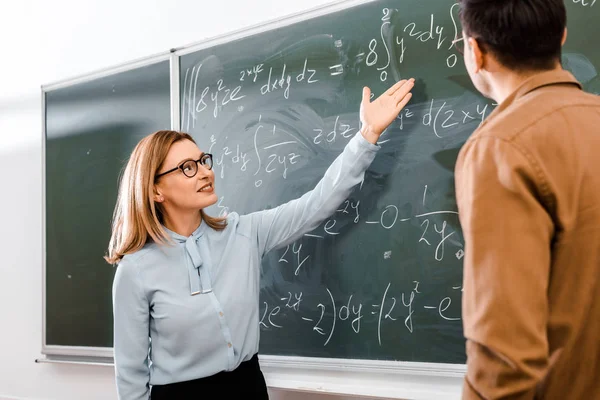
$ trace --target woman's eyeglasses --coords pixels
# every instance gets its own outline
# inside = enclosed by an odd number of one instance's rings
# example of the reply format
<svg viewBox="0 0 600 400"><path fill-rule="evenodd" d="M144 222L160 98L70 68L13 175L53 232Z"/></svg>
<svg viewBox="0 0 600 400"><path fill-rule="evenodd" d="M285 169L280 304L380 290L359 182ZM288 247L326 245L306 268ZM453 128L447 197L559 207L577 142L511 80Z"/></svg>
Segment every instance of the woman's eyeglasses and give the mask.
<svg viewBox="0 0 600 400"><path fill-rule="evenodd" d="M212 154L205 153L197 160L188 160L184 162L178 166L170 170L164 172L155 176L155 180L162 176L175 171L179 169L186 177L191 178L197 174L198 170L198 164L202 165L205 169L211 170L213 165Z"/></svg>

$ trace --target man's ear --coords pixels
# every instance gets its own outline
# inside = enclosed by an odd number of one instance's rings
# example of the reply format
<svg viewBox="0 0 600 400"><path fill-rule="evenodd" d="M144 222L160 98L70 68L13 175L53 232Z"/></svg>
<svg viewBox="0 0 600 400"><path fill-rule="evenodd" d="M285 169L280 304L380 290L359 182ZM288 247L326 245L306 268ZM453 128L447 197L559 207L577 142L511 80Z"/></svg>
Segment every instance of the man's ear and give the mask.
<svg viewBox="0 0 600 400"><path fill-rule="evenodd" d="M474 72L477 73L484 68L485 60L485 54L479 44L477 40L469 36L468 40L468 44L472 50L472 54L474 58L473 62L474 68Z"/></svg>
<svg viewBox="0 0 600 400"><path fill-rule="evenodd" d="M561 46L564 45L567 39L567 28L565 27L563 34L562 40L561 42Z"/></svg>

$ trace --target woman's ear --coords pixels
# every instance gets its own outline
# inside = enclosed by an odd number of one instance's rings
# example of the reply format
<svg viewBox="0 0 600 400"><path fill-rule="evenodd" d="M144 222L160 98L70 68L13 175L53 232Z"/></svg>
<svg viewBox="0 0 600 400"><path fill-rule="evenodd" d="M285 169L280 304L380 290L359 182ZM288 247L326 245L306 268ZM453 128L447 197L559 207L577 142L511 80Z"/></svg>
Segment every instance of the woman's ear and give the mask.
<svg viewBox="0 0 600 400"><path fill-rule="evenodd" d="M164 198L164 197L155 187L154 196L154 201L158 203L161 203L165 201Z"/></svg>
<svg viewBox="0 0 600 400"><path fill-rule="evenodd" d="M567 28L565 28L563 34L562 40L561 42L561 46L564 45L567 39Z"/></svg>

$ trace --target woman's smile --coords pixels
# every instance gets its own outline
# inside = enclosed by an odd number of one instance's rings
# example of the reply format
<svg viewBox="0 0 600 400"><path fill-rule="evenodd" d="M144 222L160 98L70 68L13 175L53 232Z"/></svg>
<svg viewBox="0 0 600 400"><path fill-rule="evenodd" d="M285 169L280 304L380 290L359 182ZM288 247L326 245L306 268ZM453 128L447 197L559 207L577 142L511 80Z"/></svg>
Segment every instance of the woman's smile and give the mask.
<svg viewBox="0 0 600 400"><path fill-rule="evenodd" d="M208 183L196 191L198 192L202 192L211 193L214 191L212 183Z"/></svg>

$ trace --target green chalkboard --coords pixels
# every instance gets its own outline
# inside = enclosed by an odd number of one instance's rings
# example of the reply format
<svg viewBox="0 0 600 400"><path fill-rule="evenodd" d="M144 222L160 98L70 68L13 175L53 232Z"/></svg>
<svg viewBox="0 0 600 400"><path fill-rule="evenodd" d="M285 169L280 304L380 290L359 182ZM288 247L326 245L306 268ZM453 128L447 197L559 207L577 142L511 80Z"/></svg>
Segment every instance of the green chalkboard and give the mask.
<svg viewBox="0 0 600 400"><path fill-rule="evenodd" d="M311 190L359 126L358 109L363 85L368 85L377 96L399 78L414 77L418 80L412 101L381 138L382 148L362 183L332 217L292 245L272 251L263 261L260 302L261 354L447 363L465 363L460 307L464 243L455 207L453 167L460 147L495 106L473 89L461 59L450 44L460 32L456 6L445 0L371 1L326 14L317 12L286 26L260 28L245 36L179 50L180 129L191 133L204 151L214 153L218 203L207 211L216 216L233 210L241 214L274 207ZM112 345L111 287L115 269L103 260L110 234L110 224L116 199L118 176L135 144L145 135L171 126L170 79L168 60L84 81L45 90L45 348L60 346L60 354L93 354L98 348L109 356ZM563 63L592 93L600 94L600 52L594 40L600 36L600 3L568 1L569 36L564 49Z"/></svg>
<svg viewBox="0 0 600 400"><path fill-rule="evenodd" d="M111 220L116 200L119 173L135 145L141 138L158 129L170 129L170 73L168 60L105 77L45 92L45 221L46 275L45 290L45 346L112 347L112 311L111 288L115 269L103 260L110 236Z"/></svg>
<svg viewBox="0 0 600 400"><path fill-rule="evenodd" d="M242 214L277 206L310 191L359 126L358 110L363 85L369 86L377 96L399 78L415 77L417 81L412 102L381 138L382 149L362 183L330 219L295 243L270 253L263 261L261 288L261 354L452 363L464 363L465 357L460 308L464 245L454 195L453 167L461 145L496 105L477 94L451 41L462 35L457 8L452 2L407 0L372 2L203 49L188 51L180 59L181 129L191 133L204 151L214 153L218 203L208 211L220 216L232 210ZM573 25L563 61L591 90L600 90L595 65L600 65L600 52L587 40L600 34L596 18L578 4L569 4L569 17Z"/></svg>

